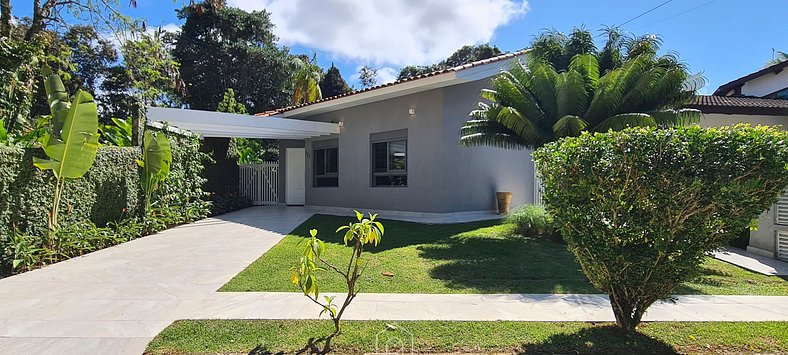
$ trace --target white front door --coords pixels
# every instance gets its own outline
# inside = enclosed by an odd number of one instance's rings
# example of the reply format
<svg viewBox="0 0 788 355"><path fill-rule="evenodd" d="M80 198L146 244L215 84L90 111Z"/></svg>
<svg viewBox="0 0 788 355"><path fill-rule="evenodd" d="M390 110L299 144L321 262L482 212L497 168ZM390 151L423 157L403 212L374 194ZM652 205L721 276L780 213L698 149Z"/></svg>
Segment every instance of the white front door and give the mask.
<svg viewBox="0 0 788 355"><path fill-rule="evenodd" d="M286 205L305 205L305 182L306 178L305 173L305 148L286 148L286 173L285 171L286 178L285 201Z"/></svg>

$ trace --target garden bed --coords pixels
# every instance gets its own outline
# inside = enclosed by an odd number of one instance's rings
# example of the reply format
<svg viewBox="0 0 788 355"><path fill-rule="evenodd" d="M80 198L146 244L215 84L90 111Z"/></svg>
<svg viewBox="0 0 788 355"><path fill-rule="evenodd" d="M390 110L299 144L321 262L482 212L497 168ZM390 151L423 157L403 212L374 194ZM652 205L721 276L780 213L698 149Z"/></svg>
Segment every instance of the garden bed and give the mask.
<svg viewBox="0 0 788 355"><path fill-rule="evenodd" d="M431 225L394 221L384 221L386 232L380 245L368 249L366 272L362 282L362 292L393 293L599 293L589 283L571 254L564 245L542 238L531 238L515 235L513 225L490 221L444 225ZM346 260L349 256L350 248L344 246L340 235L334 233L337 227L351 221L348 217L316 215L309 219L220 289L220 291L298 291L289 281L289 269L299 258L309 229L318 228L320 238L325 240L328 260ZM702 275L679 288L678 294L758 295L788 295L788 281L777 277L758 274L709 257L702 267ZM342 292L343 281L335 273L325 272L318 275L321 279L321 292ZM394 277L384 276L382 272L392 272Z"/></svg>

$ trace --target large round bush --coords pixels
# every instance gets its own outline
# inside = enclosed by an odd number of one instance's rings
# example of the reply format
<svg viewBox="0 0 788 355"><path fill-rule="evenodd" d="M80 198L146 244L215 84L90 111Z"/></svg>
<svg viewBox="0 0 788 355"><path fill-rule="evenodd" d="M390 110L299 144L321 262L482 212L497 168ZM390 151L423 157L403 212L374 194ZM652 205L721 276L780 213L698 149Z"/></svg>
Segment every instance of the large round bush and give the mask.
<svg viewBox="0 0 788 355"><path fill-rule="evenodd" d="M608 293L618 325L633 331L647 308L655 301L668 298L680 283L695 276L705 255L723 244L755 219L774 202L788 183L788 133L773 128L739 125L734 127L704 128L696 126L662 130L651 128L636 128L602 134L584 134L549 144L534 153L537 170L542 176L545 190L543 196L547 208L586 275L598 290Z"/></svg>

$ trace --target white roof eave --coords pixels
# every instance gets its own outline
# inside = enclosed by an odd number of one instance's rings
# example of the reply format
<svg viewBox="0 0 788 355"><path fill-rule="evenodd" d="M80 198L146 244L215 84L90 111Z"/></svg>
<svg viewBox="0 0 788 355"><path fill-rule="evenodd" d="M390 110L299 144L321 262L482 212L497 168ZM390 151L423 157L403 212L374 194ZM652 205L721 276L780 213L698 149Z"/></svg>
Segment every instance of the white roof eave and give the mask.
<svg viewBox="0 0 788 355"><path fill-rule="evenodd" d="M277 116L260 117L256 116L197 110L149 107L147 111L148 124L153 126L157 123L165 123L170 126L195 133L205 137L228 137L251 138L280 139L303 139L340 133L340 126L335 123L318 122L295 119L288 119Z"/></svg>

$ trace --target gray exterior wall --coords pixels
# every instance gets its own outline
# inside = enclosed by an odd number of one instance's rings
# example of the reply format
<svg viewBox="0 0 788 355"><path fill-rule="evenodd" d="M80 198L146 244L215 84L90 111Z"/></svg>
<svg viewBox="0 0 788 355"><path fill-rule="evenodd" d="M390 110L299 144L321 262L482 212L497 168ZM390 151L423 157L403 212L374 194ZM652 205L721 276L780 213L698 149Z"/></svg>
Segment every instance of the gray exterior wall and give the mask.
<svg viewBox="0 0 788 355"><path fill-rule="evenodd" d="M313 116L306 119L327 122L342 122L343 126L339 135L306 140L306 205L380 210L437 213L476 211L491 211L496 209L495 191L513 191L513 205L532 202L533 166L529 152L487 148L465 148L458 145L459 128L478 101L479 90L487 84L485 80L442 88ZM408 130L407 164L408 187L372 187L370 179L371 169L371 134L404 129ZM321 139L339 139L339 187L312 187L312 142ZM415 108L415 115L409 115L408 108Z"/></svg>

